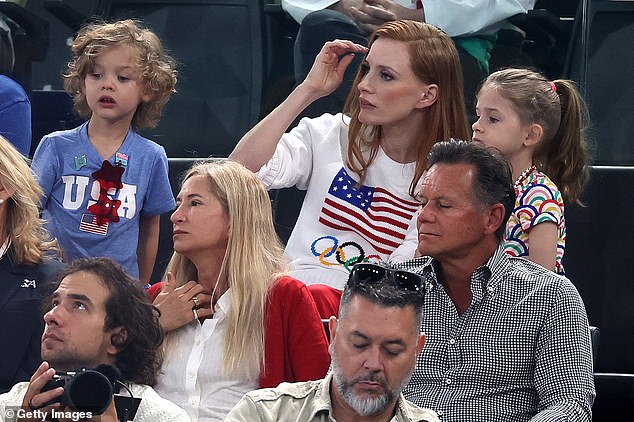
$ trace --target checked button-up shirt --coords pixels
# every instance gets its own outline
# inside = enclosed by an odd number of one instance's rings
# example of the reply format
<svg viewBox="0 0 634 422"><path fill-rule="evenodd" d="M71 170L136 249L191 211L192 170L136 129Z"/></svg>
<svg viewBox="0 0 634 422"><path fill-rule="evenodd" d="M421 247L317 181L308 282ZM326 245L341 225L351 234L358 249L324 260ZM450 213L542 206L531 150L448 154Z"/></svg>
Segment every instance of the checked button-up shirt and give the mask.
<svg viewBox="0 0 634 422"><path fill-rule="evenodd" d="M569 280L523 258L511 258L499 247L486 264L476 269L471 277L472 302L465 312L460 316L437 276L438 263L428 257L417 258L400 264L401 268L424 275L427 279L422 329L427 335L426 343L418 359L415 371L409 384L404 391L405 397L416 404L436 410L443 422L488 421L591 421L591 405L595 396L591 346L588 321L584 305L577 290Z"/></svg>

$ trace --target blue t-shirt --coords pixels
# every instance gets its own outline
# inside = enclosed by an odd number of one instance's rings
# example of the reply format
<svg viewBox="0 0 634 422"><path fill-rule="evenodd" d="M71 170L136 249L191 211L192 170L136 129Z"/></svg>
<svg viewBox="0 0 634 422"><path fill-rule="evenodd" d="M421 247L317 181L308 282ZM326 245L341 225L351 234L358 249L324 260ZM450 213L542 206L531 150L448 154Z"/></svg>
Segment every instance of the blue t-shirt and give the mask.
<svg viewBox="0 0 634 422"><path fill-rule="evenodd" d="M42 206L49 231L57 238L63 251L65 259L70 260L80 257L110 257L124 266L131 275L138 278L139 274L137 252L140 217L150 217L174 210L175 203L168 177L168 164L164 148L130 130L117 153L107 161L112 165L109 170L103 171L103 160L88 138L87 122L73 130L55 132L44 137L33 156L32 168L44 191ZM93 174L101 169L99 175L119 173L122 187L114 187L99 176L95 178ZM101 219L98 210L111 209L111 214ZM118 160L122 165L116 166Z"/></svg>
<svg viewBox="0 0 634 422"><path fill-rule="evenodd" d="M28 97L25 91L18 83L3 75L0 75L0 133L12 143L19 152L26 156L29 156L31 144L32 129L31 128L31 105Z"/></svg>

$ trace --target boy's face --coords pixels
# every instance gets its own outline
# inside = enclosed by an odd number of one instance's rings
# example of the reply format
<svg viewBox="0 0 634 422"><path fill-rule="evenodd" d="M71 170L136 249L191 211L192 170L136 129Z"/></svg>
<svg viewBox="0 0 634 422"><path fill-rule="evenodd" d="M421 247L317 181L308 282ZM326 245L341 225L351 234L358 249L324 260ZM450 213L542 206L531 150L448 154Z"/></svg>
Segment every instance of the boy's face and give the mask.
<svg viewBox="0 0 634 422"><path fill-rule="evenodd" d="M92 112L91 120L97 119L109 124L124 123L129 125L139 104L149 100L149 95L143 92L144 88L136 65L137 52L130 46L113 46L105 49L96 57L92 71L86 74L84 81L85 93L88 104Z"/></svg>

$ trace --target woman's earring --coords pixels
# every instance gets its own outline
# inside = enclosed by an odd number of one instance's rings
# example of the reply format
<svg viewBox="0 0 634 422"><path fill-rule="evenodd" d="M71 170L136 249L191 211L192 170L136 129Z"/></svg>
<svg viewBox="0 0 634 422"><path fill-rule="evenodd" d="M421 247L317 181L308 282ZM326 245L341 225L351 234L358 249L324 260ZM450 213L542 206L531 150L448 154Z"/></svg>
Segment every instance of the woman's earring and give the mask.
<svg viewBox="0 0 634 422"><path fill-rule="evenodd" d="M0 198L0 205L1 205L6 201L4 199Z"/></svg>

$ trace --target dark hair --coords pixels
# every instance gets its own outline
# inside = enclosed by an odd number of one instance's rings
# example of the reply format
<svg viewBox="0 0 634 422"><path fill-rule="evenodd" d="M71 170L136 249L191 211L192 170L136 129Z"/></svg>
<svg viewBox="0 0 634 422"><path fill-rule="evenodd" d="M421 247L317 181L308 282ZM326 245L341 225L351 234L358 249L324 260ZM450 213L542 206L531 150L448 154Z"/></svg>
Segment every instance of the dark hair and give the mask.
<svg viewBox="0 0 634 422"><path fill-rule="evenodd" d="M125 380L140 384L154 385L156 380L156 375L162 363L162 356L160 347L163 341L163 332L159 322L160 311L152 305L148 296L141 287L139 281L128 275L121 265L109 258L76 259L63 271L59 275L55 290L66 276L80 272L87 272L98 276L110 294L104 305L106 313L104 331L119 327L123 327L126 336L113 335L110 342L120 350L115 359L115 364ZM48 307L50 311L51 301L48 300Z"/></svg>
<svg viewBox="0 0 634 422"><path fill-rule="evenodd" d="M422 291L418 292L414 292L397 287L388 277L387 274L381 279L371 283L347 283L344 289L340 300L339 313L339 320L345 319L348 307L354 296L359 296L371 302L385 308L396 307L403 309L412 306L415 313L417 331L420 327L422 322L422 310L424 302L424 294ZM390 269L391 265L383 263L380 265Z"/></svg>
<svg viewBox="0 0 634 422"><path fill-rule="evenodd" d="M511 167L498 150L487 147L481 143L454 139L437 143L432 147L428 159L427 170L436 164L469 164L475 166L476 174L473 183L473 193L475 201L483 208L499 203L503 204L505 211L504 219L496 231L496 237L499 242L503 239L506 223L515 206L516 196L513 183Z"/></svg>

